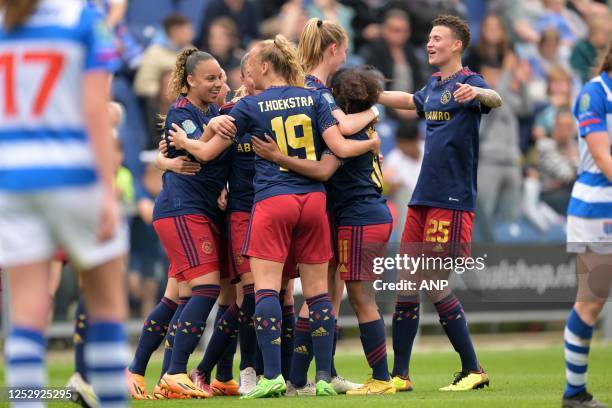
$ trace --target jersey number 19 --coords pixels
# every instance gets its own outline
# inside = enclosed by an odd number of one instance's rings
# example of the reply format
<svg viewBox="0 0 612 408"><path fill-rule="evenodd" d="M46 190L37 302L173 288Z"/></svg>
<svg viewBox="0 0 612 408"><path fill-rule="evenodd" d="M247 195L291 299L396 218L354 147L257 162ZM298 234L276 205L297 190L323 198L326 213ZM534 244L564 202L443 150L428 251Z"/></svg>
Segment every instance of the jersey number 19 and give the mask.
<svg viewBox="0 0 612 408"><path fill-rule="evenodd" d="M315 148L313 131L311 118L304 114L296 114L288 117L284 122L282 116L275 117L271 122L271 127L275 134L277 143L282 153L289 156L289 147L295 150L305 148L305 157L300 157L309 160L317 160ZM299 138L296 133L296 128L301 125L303 135ZM288 171L286 168L280 167L280 171Z"/></svg>

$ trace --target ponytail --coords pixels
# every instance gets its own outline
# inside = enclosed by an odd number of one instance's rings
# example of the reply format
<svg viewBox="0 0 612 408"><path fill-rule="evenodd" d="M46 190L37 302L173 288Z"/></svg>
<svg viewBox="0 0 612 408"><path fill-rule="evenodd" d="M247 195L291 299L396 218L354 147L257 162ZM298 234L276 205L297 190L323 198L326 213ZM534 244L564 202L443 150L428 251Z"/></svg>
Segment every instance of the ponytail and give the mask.
<svg viewBox="0 0 612 408"><path fill-rule="evenodd" d="M39 0L21 0L17 1L13 0L0 0L0 10L4 12L3 25L4 30L8 32L20 26L22 26L33 13L38 5Z"/></svg>
<svg viewBox="0 0 612 408"><path fill-rule="evenodd" d="M170 80L168 84L167 94L170 99L175 100L179 95L186 94L189 90L189 85L187 81L187 76L193 74L197 65L201 61L205 61L210 59L214 59L214 57L208 53L200 51L194 47L186 48L177 56L175 66L172 71ZM166 115L160 114L158 116L161 121L157 124L165 131L165 125Z"/></svg>
<svg viewBox="0 0 612 408"><path fill-rule="evenodd" d="M300 62L306 72L309 72L323 61L323 52L332 44L341 44L348 41L348 35L342 26L337 23L330 21L325 21L315 18L311 18L305 26L300 37L297 51Z"/></svg>
<svg viewBox="0 0 612 408"><path fill-rule="evenodd" d="M189 89L189 85L187 81L187 77L193 74L198 63L207 60L214 59L214 57L208 53L201 51L196 48L186 48L177 56L175 66L172 72L170 81L168 85L168 97L175 100L179 95L187 93Z"/></svg>
<svg viewBox="0 0 612 408"><path fill-rule="evenodd" d="M248 91L246 87L247 86L242 85L235 91L234 96L232 99L232 102L236 102L240 100L242 98L248 95Z"/></svg>
<svg viewBox="0 0 612 408"><path fill-rule="evenodd" d="M282 35L277 35L273 40L265 40L258 45L261 62L269 62L275 72L283 77L289 85L293 86L304 87L305 81L305 75L298 58L295 46Z"/></svg>

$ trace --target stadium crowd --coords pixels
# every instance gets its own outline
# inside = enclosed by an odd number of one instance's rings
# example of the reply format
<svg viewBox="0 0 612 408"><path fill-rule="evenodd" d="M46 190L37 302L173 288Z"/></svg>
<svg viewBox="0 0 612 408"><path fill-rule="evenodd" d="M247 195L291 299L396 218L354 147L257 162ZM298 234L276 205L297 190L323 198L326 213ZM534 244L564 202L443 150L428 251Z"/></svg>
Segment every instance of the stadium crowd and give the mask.
<svg viewBox="0 0 612 408"><path fill-rule="evenodd" d="M116 0L107 2L107 22L112 26L121 51L122 66L113 83L114 98L124 106L125 113L120 132L125 157L120 184L131 221L131 287L145 314L153 305L159 290L158 282L165 277L165 261L162 249L149 243L158 241L151 225L154 199L161 188L160 173L153 164L160 135L158 115L167 111L170 104L166 91L177 53L192 44L212 54L226 71L231 92L240 85L240 59L253 42L279 33L296 42L308 18L315 17L339 22L349 34L349 65L369 64L385 75L385 89L414 92L421 88L433 70L426 62L425 44L432 19L440 13L460 14L470 23L473 44L465 54L464 65L477 72L504 98L504 107L482 117L478 182L479 195L474 240L492 242L561 242L565 239L564 226L566 209L577 170L578 156L576 128L571 109L580 86L592 76L594 67L611 34L609 5L604 1L582 0L523 0L510 2L499 0L341 0L274 0L157 0L155 9L145 0ZM424 128L414 112L385 109L377 128L383 142L385 191L396 220L396 235L404 223L404 210L416 183L423 152ZM193 172L197 164L177 160L175 171Z"/></svg>

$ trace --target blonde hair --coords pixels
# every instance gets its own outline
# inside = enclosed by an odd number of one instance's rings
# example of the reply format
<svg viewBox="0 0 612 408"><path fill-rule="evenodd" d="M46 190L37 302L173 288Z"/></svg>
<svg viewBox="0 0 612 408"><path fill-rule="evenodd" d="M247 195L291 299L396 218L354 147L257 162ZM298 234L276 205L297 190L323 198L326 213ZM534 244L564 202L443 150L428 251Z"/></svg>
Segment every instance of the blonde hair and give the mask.
<svg viewBox="0 0 612 408"><path fill-rule="evenodd" d="M186 48L177 56L175 66L172 71L171 78L168 85L168 96L172 99L176 99L179 95L187 93L189 89L189 85L187 81L187 76L193 74L199 62L214 59L214 57L208 53L204 52L192 47L193 48Z"/></svg>
<svg viewBox="0 0 612 408"><path fill-rule="evenodd" d="M248 91L246 87L247 86L242 85L235 91L234 96L232 99L232 102L236 102L240 100L242 98L248 95Z"/></svg>
<svg viewBox="0 0 612 408"><path fill-rule="evenodd" d="M307 72L313 69L323 61L323 52L332 44L341 44L348 41L348 35L342 26L335 22L329 21L325 21L315 18L311 18L305 26L300 37L297 51L298 57L305 71Z"/></svg>
<svg viewBox="0 0 612 408"><path fill-rule="evenodd" d="M275 72L283 77L289 85L293 86L304 87L305 79L305 74L299 62L295 46L282 35L276 35L274 39L265 40L261 42L256 46L257 52L262 62L269 62Z"/></svg>
<svg viewBox="0 0 612 408"><path fill-rule="evenodd" d="M15 28L24 24L33 13L38 5L39 0L21 0L17 1L13 0L0 0L0 10L4 11L3 27L6 31L10 31Z"/></svg>
<svg viewBox="0 0 612 408"><path fill-rule="evenodd" d="M248 91L245 85L241 85L238 89L236 89L234 93L234 97L232 98L232 102L236 102L242 98L248 95ZM242 56L240 64L240 73L243 79L244 78L246 77L246 64L249 56L249 52L247 52Z"/></svg>

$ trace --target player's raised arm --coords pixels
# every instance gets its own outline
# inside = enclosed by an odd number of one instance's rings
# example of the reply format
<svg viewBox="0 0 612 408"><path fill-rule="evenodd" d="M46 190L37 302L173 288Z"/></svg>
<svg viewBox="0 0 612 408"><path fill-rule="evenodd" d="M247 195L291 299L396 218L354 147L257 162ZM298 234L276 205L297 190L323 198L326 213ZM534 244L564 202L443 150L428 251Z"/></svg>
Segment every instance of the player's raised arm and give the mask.
<svg viewBox="0 0 612 408"><path fill-rule="evenodd" d="M172 125L172 129L169 129L169 135L170 145L178 149L182 149L187 151L199 160L204 161L204 162L213 160L232 144L231 140L221 137L214 137L206 143L201 139L197 140L189 139L181 127L173 123Z"/></svg>
<svg viewBox="0 0 612 408"><path fill-rule="evenodd" d="M455 100L460 103L465 103L475 99L489 108L499 108L502 104L502 100L499 94L495 91L491 89L478 87L465 83L458 83L457 88L453 94Z"/></svg>
<svg viewBox="0 0 612 408"><path fill-rule="evenodd" d="M338 127L341 133L345 136L350 136L360 131L378 118L379 113L377 107L372 107L372 108L358 113L346 114L340 109L336 109L332 110L332 114L338 122Z"/></svg>
<svg viewBox="0 0 612 408"><path fill-rule="evenodd" d="M380 94L378 101L380 103L387 107L395 109L402 109L415 110L416 106L414 102L413 94L407 92L399 91L385 91Z"/></svg>
<svg viewBox="0 0 612 408"><path fill-rule="evenodd" d="M380 140L376 132L370 139L361 141L345 139L337 126L332 126L325 130L322 135L325 142L333 153L340 158L346 158L358 156L369 151L376 153L378 153L380 146Z"/></svg>
<svg viewBox="0 0 612 408"><path fill-rule="evenodd" d="M341 165L340 160L334 156L329 154L324 154L320 161L308 160L291 157L282 153L275 142L269 135L265 135L265 140L257 137L252 138L252 144L256 154L269 161L276 163L282 167L290 170L314 180L321 181L327 181Z"/></svg>

